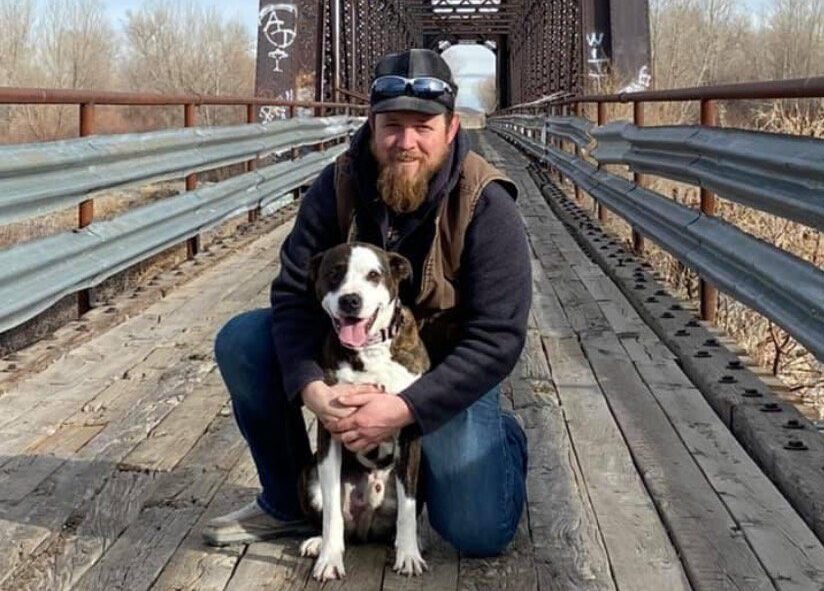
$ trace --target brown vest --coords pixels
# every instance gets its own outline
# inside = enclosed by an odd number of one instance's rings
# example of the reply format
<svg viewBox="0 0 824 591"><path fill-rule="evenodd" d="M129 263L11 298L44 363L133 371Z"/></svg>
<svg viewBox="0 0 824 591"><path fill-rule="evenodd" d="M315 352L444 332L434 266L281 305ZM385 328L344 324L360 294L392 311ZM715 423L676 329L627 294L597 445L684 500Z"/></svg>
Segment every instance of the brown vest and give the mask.
<svg viewBox="0 0 824 591"><path fill-rule="evenodd" d="M435 220L435 232L432 244L423 264L420 290L412 310L418 322L422 337L433 358L438 356L434 350L436 340L445 346L455 342L459 336L454 314L460 295L454 288L453 283L459 272L466 231L473 217L477 202L485 187L492 181L499 181L515 197L518 190L513 182L475 152L469 151L464 159L457 188L439 204ZM346 236L349 243L357 238L357 229L354 222L354 207L356 186L352 171L351 155L346 151L336 160L335 175L335 185L338 219L342 236Z"/></svg>

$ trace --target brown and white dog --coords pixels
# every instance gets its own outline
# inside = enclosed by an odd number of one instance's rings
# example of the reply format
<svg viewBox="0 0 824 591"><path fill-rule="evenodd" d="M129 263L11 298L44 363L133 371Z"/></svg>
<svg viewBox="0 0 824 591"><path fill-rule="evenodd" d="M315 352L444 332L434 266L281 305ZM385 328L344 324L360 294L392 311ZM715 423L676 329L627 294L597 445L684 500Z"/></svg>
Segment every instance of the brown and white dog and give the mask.
<svg viewBox="0 0 824 591"><path fill-rule="evenodd" d="M345 448L319 423L316 462L304 471L300 486L303 505L309 516L322 524L322 536L306 539L301 546L301 555L317 557L312 576L320 581L345 576L343 563L344 539L385 540L395 532L396 558L393 569L402 574L419 576L427 566L420 553L417 528L418 502L418 475L421 452L420 438L407 426L396 438L367 453L353 453ZM334 330L325 342L322 359L327 384L376 384L393 394L403 391L429 368L429 358L419 336L413 314L399 302L399 284L411 276L411 264L403 257L363 243L341 244L311 259L309 274L310 285L333 324Z"/></svg>

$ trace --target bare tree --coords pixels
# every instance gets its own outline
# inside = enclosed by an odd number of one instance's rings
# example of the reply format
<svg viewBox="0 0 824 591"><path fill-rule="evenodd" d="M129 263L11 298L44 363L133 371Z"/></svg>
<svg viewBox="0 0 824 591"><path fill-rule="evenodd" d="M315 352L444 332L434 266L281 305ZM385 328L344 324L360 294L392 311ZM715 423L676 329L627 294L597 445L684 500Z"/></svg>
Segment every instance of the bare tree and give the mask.
<svg viewBox="0 0 824 591"><path fill-rule="evenodd" d="M136 11L127 13L126 33L128 49L125 56L124 70L126 79L131 88L170 94L182 93L211 95L218 94L249 95L253 94L254 72L254 59L253 42L249 33L238 20L225 21L214 8L204 9L191 3L151 1ZM206 125L218 122L214 109L201 109L201 119Z"/></svg>

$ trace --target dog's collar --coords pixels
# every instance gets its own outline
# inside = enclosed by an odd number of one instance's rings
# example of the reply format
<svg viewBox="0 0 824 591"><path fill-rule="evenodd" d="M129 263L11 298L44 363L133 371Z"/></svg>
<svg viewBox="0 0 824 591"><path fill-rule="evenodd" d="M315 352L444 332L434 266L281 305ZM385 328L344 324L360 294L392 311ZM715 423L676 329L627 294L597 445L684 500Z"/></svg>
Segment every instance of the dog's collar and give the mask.
<svg viewBox="0 0 824 591"><path fill-rule="evenodd" d="M340 345L352 350L359 350L371 346L385 342L393 338L399 333L403 318L401 307L400 299L396 298L394 306L394 310L392 318L388 327L382 329L376 334L369 338L363 346L359 348L349 347L342 343Z"/></svg>

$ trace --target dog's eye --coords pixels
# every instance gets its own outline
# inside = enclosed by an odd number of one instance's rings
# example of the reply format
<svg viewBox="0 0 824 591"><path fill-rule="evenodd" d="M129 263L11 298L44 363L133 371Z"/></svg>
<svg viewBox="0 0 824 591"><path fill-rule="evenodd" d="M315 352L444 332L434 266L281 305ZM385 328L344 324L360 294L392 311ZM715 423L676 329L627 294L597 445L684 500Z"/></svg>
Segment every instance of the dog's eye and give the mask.
<svg viewBox="0 0 824 591"><path fill-rule="evenodd" d="M344 271L339 268L333 268L328 275L328 278L331 284L336 284L340 283L343 279L344 275Z"/></svg>
<svg viewBox="0 0 824 591"><path fill-rule="evenodd" d="M380 279L381 275L378 271L373 270L368 273L367 278L370 281L376 282Z"/></svg>

